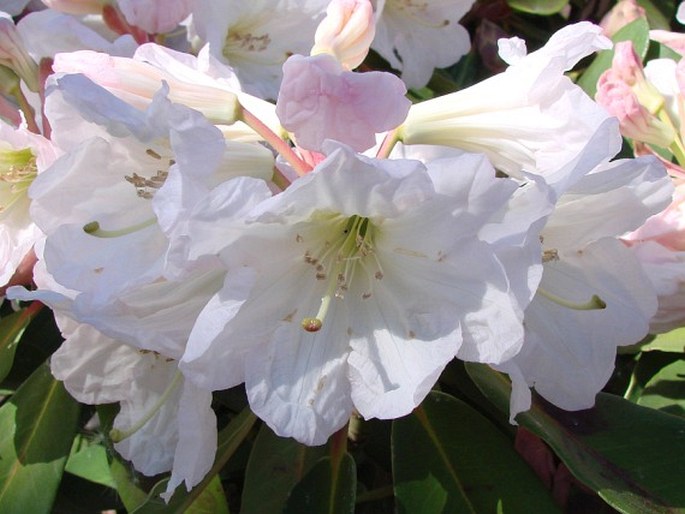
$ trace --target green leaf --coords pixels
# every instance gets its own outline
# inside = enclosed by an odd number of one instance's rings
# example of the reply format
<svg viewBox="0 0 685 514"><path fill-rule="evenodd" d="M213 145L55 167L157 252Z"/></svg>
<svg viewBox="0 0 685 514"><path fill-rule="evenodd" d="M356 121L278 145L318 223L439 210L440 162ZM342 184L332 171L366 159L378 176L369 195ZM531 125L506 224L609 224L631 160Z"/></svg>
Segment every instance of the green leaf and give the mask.
<svg viewBox="0 0 685 514"><path fill-rule="evenodd" d="M252 449L248 463L246 472L241 504L241 514L280 514L293 487L299 482L318 460L325 456L327 451L325 446L313 447L306 446L292 439L278 437L265 423L261 428Z"/></svg>
<svg viewBox="0 0 685 514"><path fill-rule="evenodd" d="M0 512L38 514L51 512L53 503L76 430L79 406L65 390L62 384L53 378L46 364L35 371L10 400L0 408Z"/></svg>
<svg viewBox="0 0 685 514"><path fill-rule="evenodd" d="M518 415L516 419L523 426L547 442L576 478L595 491L609 504L621 513L666 513L685 512L685 489L682 484L685 470L685 420L679 417L642 407L616 396L599 393L595 408L576 412L567 412L537 399L529 411ZM505 376L484 365L470 363L466 365L471 376L484 393L506 413L508 409L510 385Z"/></svg>
<svg viewBox="0 0 685 514"><path fill-rule="evenodd" d="M644 406L681 416L685 416L685 359L680 359L663 368L654 376L649 381L643 391L637 403Z"/></svg>
<svg viewBox="0 0 685 514"><path fill-rule="evenodd" d="M227 500L218 475L214 475L204 490L190 506L185 512L185 514L229 514L229 510Z"/></svg>
<svg viewBox="0 0 685 514"><path fill-rule="evenodd" d="M651 351L655 350L667 352L674 352L681 353L685 352L685 328L679 328L666 333L656 335L648 344L641 346L640 351Z"/></svg>
<svg viewBox="0 0 685 514"><path fill-rule="evenodd" d="M418 512L428 514L461 512L466 513L560 513L550 494L528 466L514 450L512 441L484 417L464 402L443 393L432 392L411 415L394 421L392 434L393 472L395 483L395 494L399 512L410 514Z"/></svg>
<svg viewBox="0 0 685 514"><path fill-rule="evenodd" d="M638 4L645 9L645 10L650 27L653 29L671 30L670 25L670 21L675 17L675 2L672 0L638 0Z"/></svg>
<svg viewBox="0 0 685 514"><path fill-rule="evenodd" d="M91 442L81 435L77 435L74 441L71 453L66 464L65 470L70 473L90 481L107 487L116 488L116 484L112 476L108 460L106 448L101 444Z"/></svg>
<svg viewBox="0 0 685 514"><path fill-rule="evenodd" d="M637 54L643 59L647 52L649 45L649 26L646 20L640 18L625 26L611 38L614 43L621 41L631 40ZM592 63L578 80L577 83L590 97L594 98L597 86L597 82L601 74L607 69L611 67L614 54L613 49L599 52Z"/></svg>
<svg viewBox="0 0 685 514"><path fill-rule="evenodd" d="M41 305L37 303L26 309L11 314L1 319L0 320L0 383L6 378L12 367L17 346L25 330L32 318L39 309Z"/></svg>
<svg viewBox="0 0 685 514"><path fill-rule="evenodd" d="M338 460L327 457L320 459L293 489L284 509L284 514L337 514L354 513L356 492L356 467L353 458L345 451Z"/></svg>
<svg viewBox="0 0 685 514"><path fill-rule="evenodd" d="M155 514L167 512L165 502L159 496L164 490L162 486L165 481L158 483L148 493L144 490L130 464L122 461L118 457L114 457L110 464L110 469L111 475L116 485L116 489L120 499L129 513L136 513Z"/></svg>
<svg viewBox="0 0 685 514"><path fill-rule="evenodd" d="M512 9L531 14L542 15L549 15L559 13L569 2L569 0L508 0L507 2Z"/></svg>

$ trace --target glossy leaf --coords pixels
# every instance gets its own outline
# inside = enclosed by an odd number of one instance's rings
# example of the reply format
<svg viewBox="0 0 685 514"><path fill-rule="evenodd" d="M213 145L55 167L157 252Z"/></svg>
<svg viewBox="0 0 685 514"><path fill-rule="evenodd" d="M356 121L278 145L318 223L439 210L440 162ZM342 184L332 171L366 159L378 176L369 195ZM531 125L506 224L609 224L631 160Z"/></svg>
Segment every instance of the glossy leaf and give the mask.
<svg viewBox="0 0 685 514"><path fill-rule="evenodd" d="M513 448L513 442L488 420L464 402L443 393L432 392L412 414L394 422L392 435L393 469L396 499L399 512L409 514L418 512L429 514L461 512L466 513L551 513L560 512L553 502L550 494Z"/></svg>
<svg viewBox="0 0 685 514"><path fill-rule="evenodd" d="M198 496L185 512L185 514L229 514L229 510L225 494L221 484L221 481L218 475L214 475L207 486L199 497Z"/></svg>
<svg viewBox="0 0 685 514"><path fill-rule="evenodd" d="M265 424L261 428L252 449L247 467L241 505L241 514L280 514L294 485L300 481L318 460L326 455L326 446L308 447L292 439L279 437Z"/></svg>
<svg viewBox="0 0 685 514"><path fill-rule="evenodd" d="M544 15L549 15L559 13L569 2L569 0L508 0L508 3L511 8L516 10L531 14Z"/></svg>
<svg viewBox="0 0 685 514"><path fill-rule="evenodd" d="M679 328L666 333L657 335L648 343L640 348L641 351L650 351L655 350L667 352L676 352L681 353L685 352L685 328Z"/></svg>
<svg viewBox="0 0 685 514"><path fill-rule="evenodd" d="M638 19L627 25L617 32L612 38L613 43L621 41L631 40L637 54L643 59L646 55L649 45L649 26L646 20L642 19ZM613 50L606 50L598 53L594 60L579 79L577 83L590 97L594 98L597 87L597 82L601 74L611 66L614 54Z"/></svg>
<svg viewBox="0 0 685 514"><path fill-rule="evenodd" d="M109 487L116 488L116 484L111 473L107 455L107 450L102 444L89 442L85 437L80 435L75 438L71 453L66 464L65 470L72 474L95 483Z"/></svg>
<svg viewBox="0 0 685 514"><path fill-rule="evenodd" d="M9 373L12 367L17 346L26 328L33 317L42 306L38 303L34 303L29 307L21 311L16 312L0 319L0 383L4 380Z"/></svg>
<svg viewBox="0 0 685 514"><path fill-rule="evenodd" d="M670 21L675 17L675 7L676 3L671 0L638 0L638 4L645 9L646 15L651 29L655 29L670 30Z"/></svg>
<svg viewBox="0 0 685 514"><path fill-rule="evenodd" d="M0 409L0 496L0 512L37 514L50 512L60 482L75 433L79 410L79 406L64 389L61 383L53 378L47 365L42 365L31 376Z"/></svg>
<svg viewBox="0 0 685 514"><path fill-rule="evenodd" d="M598 493L602 498L619 512L630 513L672 513L685 511L685 489L682 482L685 472L685 419L636 405L617 396L599 393L595 408L582 411L567 412L541 401L536 401L529 411L518 415L516 419L523 426L547 442L576 478ZM508 408L510 385L506 377L484 365L468 364L469 373L484 393L506 413Z"/></svg>
<svg viewBox="0 0 685 514"><path fill-rule="evenodd" d="M112 474L117 484L117 491L126 508L130 513L140 514L175 513L182 514L190 511L197 500L201 503L194 508L200 508L204 505L216 502L220 504L223 491L219 492L217 484L212 482L243 441L254 425L256 418L247 407L239 414L219 433L217 451L214 464L204 479L190 491L186 491L184 485L179 486L168 505L159 496L166 488L166 479L159 481L148 493L141 487L132 471L127 464L115 459L111 463ZM209 492L205 493L208 486L212 488ZM206 499L205 494L210 495Z"/></svg>
<svg viewBox="0 0 685 514"><path fill-rule="evenodd" d="M195 500L210 484L212 480L221 470L245 439L251 430L257 418L248 407L230 421L228 425L219 432L217 450L214 464L204 479L189 492L185 490L184 486L179 486L171 500L167 512L175 512L179 514L185 513L188 508L193 504Z"/></svg>
<svg viewBox="0 0 685 514"><path fill-rule="evenodd" d="M638 400L638 404L655 409L681 416L685 416L685 359L679 359L660 370L647 384Z"/></svg>
<svg viewBox="0 0 685 514"><path fill-rule="evenodd" d="M353 458L346 452L334 461L330 456L320 459L293 489L284 509L284 514L353 514L355 509L356 487L356 467Z"/></svg>

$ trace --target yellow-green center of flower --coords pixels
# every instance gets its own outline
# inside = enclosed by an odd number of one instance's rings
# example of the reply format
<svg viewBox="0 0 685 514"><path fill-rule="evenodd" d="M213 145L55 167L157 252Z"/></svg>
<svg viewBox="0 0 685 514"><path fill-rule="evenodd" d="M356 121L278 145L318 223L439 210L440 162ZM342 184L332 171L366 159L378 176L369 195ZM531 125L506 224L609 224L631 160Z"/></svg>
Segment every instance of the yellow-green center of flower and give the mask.
<svg viewBox="0 0 685 514"><path fill-rule="evenodd" d="M27 190L37 175L37 169L35 156L30 148L18 149L6 148L0 150L0 213L7 211L16 201L24 197Z"/></svg>
<svg viewBox="0 0 685 514"><path fill-rule="evenodd" d="M333 237L325 238L322 246L315 251L307 249L304 254L304 262L313 268L315 280L328 282L318 313L313 317L305 317L301 323L304 330L314 332L320 330L332 300L343 299L350 288L352 281L360 269L364 274L369 285L361 294L362 299L371 298L374 282L383 278L382 268L374 251L374 244L378 229L368 218L359 216L345 217L341 215L332 215L332 219L325 223L327 232ZM305 243L304 237L297 235L297 243Z"/></svg>

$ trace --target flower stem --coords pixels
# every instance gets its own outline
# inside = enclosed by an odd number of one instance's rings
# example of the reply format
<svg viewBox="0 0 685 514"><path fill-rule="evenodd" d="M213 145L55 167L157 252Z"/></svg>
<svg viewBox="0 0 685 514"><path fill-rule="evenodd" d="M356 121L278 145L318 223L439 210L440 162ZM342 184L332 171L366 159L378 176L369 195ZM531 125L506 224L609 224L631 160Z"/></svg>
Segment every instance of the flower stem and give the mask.
<svg viewBox="0 0 685 514"><path fill-rule="evenodd" d="M281 191L285 190L291 183L289 179L276 167L274 167L272 181Z"/></svg>
<svg viewBox="0 0 685 514"><path fill-rule="evenodd" d="M376 158L380 159L385 158L387 159L395 145L400 141L399 132L398 128L388 132L385 137L382 143L377 152Z"/></svg>
<svg viewBox="0 0 685 514"><path fill-rule="evenodd" d="M13 94L17 102L19 107L24 114L26 121L28 130L36 134L40 134L40 130L36 122L35 117L35 113L33 109L27 100L20 88L16 88Z"/></svg>
<svg viewBox="0 0 685 514"><path fill-rule="evenodd" d="M297 156L290 145L276 134L266 125L243 106L240 104L240 111L237 117L251 128L276 150L293 168L300 177L306 174L313 169L305 162Z"/></svg>

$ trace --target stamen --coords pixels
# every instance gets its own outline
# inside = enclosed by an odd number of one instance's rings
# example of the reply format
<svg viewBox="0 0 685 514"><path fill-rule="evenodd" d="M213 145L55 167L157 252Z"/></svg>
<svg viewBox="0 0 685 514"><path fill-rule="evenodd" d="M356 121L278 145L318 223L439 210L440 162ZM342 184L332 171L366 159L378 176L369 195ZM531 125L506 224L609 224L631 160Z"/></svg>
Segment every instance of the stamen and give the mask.
<svg viewBox="0 0 685 514"><path fill-rule="evenodd" d="M598 295L593 295L588 302L580 303L572 302L559 296L553 294L539 287L537 291L544 297L557 304L570 309L577 310L602 310L606 308L606 304Z"/></svg>
<svg viewBox="0 0 685 514"><path fill-rule="evenodd" d="M158 400L153 406L139 421L134 423L128 430L112 429L109 434L111 439L115 444L122 441L134 434L143 427L146 423L152 419L166 402L180 382L183 376L181 372L177 371L173 379L169 385L164 391Z"/></svg>
<svg viewBox="0 0 685 514"><path fill-rule="evenodd" d="M153 225L157 222L157 218L152 218L141 223L117 230L107 230L101 229L99 222L93 221L86 224L83 227L84 232L96 237L105 238L113 238L127 235L146 228Z"/></svg>
<svg viewBox="0 0 685 514"><path fill-rule="evenodd" d="M332 228L331 232L343 236L325 242L321 253L315 256L311 250L306 250L304 256L305 263L312 265L316 271L315 276L316 280L328 280L328 284L324 293L318 313L313 317L305 317L301 323L303 329L309 332L316 332L320 330L333 298L342 300L348 290L356 272L357 264L365 270L369 282L370 290L373 290L373 281L382 279L383 273L379 262L373 251L373 225L368 217L352 216L346 219L339 219ZM372 256L375 263L375 269L368 269L365 257ZM362 297L368 299L371 295L371 291L363 293Z"/></svg>

